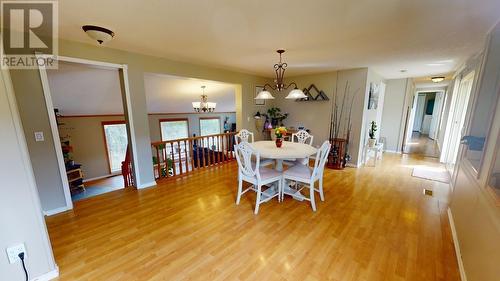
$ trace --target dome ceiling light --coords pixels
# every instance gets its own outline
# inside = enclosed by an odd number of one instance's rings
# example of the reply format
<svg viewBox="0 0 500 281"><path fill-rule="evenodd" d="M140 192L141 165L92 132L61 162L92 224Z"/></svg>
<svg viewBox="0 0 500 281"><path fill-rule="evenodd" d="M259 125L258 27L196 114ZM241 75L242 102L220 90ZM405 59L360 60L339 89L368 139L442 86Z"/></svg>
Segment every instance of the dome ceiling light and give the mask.
<svg viewBox="0 0 500 281"><path fill-rule="evenodd" d="M261 92L260 91L255 99L274 99L273 95L265 88L269 88L275 91L279 92L283 91L287 89L292 85L295 87L289 93L286 97L286 99L298 99L307 98L307 97L302 90L298 89L296 82L292 82L288 85L284 83L284 74L287 67L287 63L282 61L282 54L286 51L281 49L276 51L279 55L280 58L278 63L274 65L275 73L276 71L275 86L266 84Z"/></svg>
<svg viewBox="0 0 500 281"><path fill-rule="evenodd" d="M114 37L115 33L112 31L106 28L98 26L90 25L85 25L81 27L87 35L91 38L95 40L101 45L106 42L110 41Z"/></svg>
<svg viewBox="0 0 500 281"><path fill-rule="evenodd" d="M445 77L439 76L435 77L433 77L431 78L432 82L437 83L441 82L445 80Z"/></svg>

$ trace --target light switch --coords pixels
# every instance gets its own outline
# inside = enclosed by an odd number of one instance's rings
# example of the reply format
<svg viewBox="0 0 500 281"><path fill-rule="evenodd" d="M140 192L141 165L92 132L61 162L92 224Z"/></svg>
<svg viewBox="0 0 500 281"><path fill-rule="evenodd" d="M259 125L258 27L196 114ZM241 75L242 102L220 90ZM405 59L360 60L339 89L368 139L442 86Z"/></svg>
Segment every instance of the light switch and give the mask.
<svg viewBox="0 0 500 281"><path fill-rule="evenodd" d="M34 133L35 137L35 141L37 142L41 142L44 141L44 136L43 132L36 132Z"/></svg>

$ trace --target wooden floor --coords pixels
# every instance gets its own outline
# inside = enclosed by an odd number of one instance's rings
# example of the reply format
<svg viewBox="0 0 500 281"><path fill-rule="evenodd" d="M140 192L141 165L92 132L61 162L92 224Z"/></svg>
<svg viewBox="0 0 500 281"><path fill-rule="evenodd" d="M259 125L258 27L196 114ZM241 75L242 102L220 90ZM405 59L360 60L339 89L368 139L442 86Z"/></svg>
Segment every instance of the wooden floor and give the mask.
<svg viewBox="0 0 500 281"><path fill-rule="evenodd" d="M276 201L263 204L257 217L252 213L255 194L245 194L240 205L235 205L237 169L236 163L196 172L185 178L163 183L157 187L138 191L128 188L76 202L74 210L47 218L47 224L60 274L59 280L311 280L426 280L460 280L447 214L449 189L446 184L411 177L412 168L417 165L438 165L433 158L386 153L382 162L377 167L349 168L343 171L325 170L325 202L319 202L315 214L307 203L296 201L288 197L280 204ZM423 187L435 190L433 198L422 194Z"/></svg>
<svg viewBox="0 0 500 281"><path fill-rule="evenodd" d="M404 153L421 155L429 157L433 157L438 158L440 155L439 149L436 141L428 137L428 135L422 134L418 132L413 132L410 141L406 145L404 149Z"/></svg>

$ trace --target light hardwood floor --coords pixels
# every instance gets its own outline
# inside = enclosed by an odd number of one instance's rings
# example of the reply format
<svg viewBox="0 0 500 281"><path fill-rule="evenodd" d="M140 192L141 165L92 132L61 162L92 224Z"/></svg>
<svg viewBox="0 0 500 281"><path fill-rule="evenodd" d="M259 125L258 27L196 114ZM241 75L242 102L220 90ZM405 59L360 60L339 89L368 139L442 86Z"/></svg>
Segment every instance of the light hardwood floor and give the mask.
<svg viewBox="0 0 500 281"><path fill-rule="evenodd" d="M423 155L423 156L439 158L440 154L438 146L436 141L432 139L427 135L422 134L418 132L413 132L410 141L405 145L404 153L411 154Z"/></svg>
<svg viewBox="0 0 500 281"><path fill-rule="evenodd" d="M318 201L318 211L313 213L308 203L296 201L288 197L280 204L276 201L263 204L257 217L252 213L255 194L245 194L240 205L235 205L237 185L237 167L234 163L194 173L184 178L165 182L156 187L138 191L128 188L77 202L73 211L47 218L47 224L60 274L59 280L334 280L342 281L351 280L460 280L446 211L449 189L446 184L410 177L414 165L438 165L435 159L386 153L380 166L355 169L349 168L343 171L325 170L325 202ZM434 189L434 197L429 197L422 194L423 187Z"/></svg>

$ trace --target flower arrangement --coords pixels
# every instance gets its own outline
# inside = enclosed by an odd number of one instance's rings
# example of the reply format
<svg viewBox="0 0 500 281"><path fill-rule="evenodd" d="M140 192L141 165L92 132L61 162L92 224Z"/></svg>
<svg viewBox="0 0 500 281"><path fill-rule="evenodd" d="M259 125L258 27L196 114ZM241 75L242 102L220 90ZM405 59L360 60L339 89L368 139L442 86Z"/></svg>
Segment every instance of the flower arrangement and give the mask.
<svg viewBox="0 0 500 281"><path fill-rule="evenodd" d="M286 127L277 127L275 130L276 139L277 138L281 138L287 134L287 130Z"/></svg>

